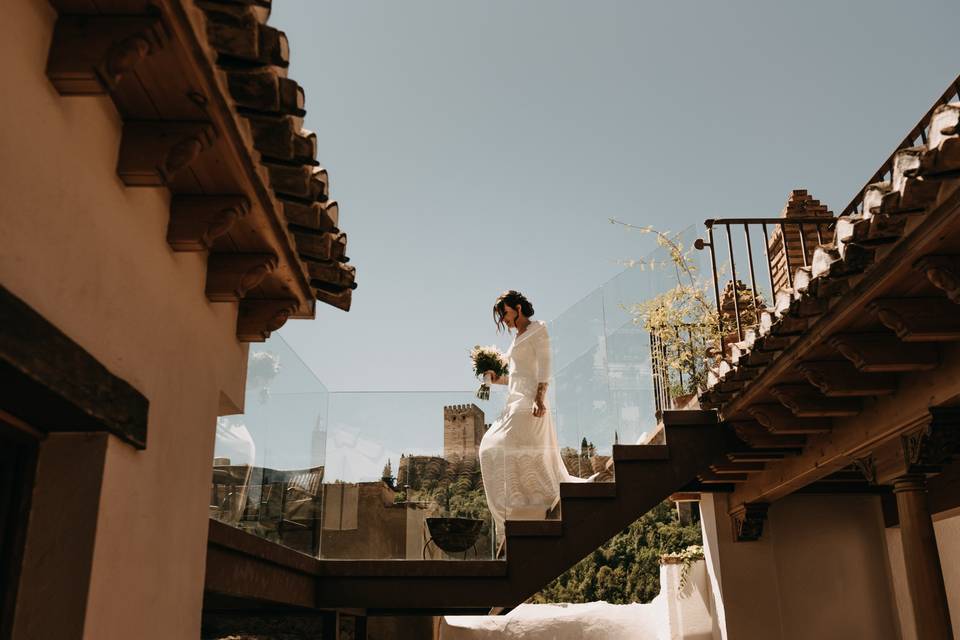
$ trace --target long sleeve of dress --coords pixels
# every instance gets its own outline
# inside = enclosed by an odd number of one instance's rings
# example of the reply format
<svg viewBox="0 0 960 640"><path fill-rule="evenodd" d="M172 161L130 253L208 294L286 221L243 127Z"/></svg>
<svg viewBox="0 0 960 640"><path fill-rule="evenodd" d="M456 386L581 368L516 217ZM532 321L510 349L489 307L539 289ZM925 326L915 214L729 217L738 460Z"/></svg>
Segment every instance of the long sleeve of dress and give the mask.
<svg viewBox="0 0 960 640"><path fill-rule="evenodd" d="M537 379L537 383L548 383L552 373L551 368L552 364L551 359L551 348L549 336L545 324L542 324L536 334L532 336L538 370Z"/></svg>

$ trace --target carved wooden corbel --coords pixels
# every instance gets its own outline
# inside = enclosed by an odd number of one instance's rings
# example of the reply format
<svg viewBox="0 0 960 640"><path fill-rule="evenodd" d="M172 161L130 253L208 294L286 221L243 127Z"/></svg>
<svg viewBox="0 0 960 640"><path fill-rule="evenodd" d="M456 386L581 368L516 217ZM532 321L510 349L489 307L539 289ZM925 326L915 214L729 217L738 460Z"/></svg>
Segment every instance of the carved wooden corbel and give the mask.
<svg viewBox="0 0 960 640"><path fill-rule="evenodd" d="M924 273L928 279L933 285L942 290L953 303L960 304L960 256L946 255L927 255L913 264L914 268Z"/></svg>
<svg viewBox="0 0 960 640"><path fill-rule="evenodd" d="M897 384L896 377L892 374L877 373L873 374L866 374L857 370L849 360L835 360L831 361L808 361L799 363L796 368L816 387L827 397L860 397L886 395L892 394L896 389Z"/></svg>
<svg viewBox="0 0 960 640"><path fill-rule="evenodd" d="M869 333L871 334L857 334L837 335L828 339L827 343L842 355L850 360L859 371L868 372L902 372L934 369L939 363L936 347L932 344L917 343L913 344L904 343L894 336L887 334Z"/></svg>
<svg viewBox="0 0 960 640"><path fill-rule="evenodd" d="M905 467L905 473L925 473L946 463L960 451L960 408L952 407L936 408L929 408L930 416L920 427L901 437L901 445Z"/></svg>
<svg viewBox="0 0 960 640"><path fill-rule="evenodd" d="M802 418L842 417L858 415L862 409L860 401L853 397L828 397L821 395L816 388L806 384L782 384L773 386L770 390L771 394L792 412L795 417Z"/></svg>
<svg viewBox="0 0 960 640"><path fill-rule="evenodd" d="M772 433L758 422L754 421L737 421L730 423L739 438L753 447L766 449L787 450L801 450L806 444L806 435L800 434L776 434Z"/></svg>
<svg viewBox="0 0 960 640"><path fill-rule="evenodd" d="M201 122L153 121L128 121L124 123L118 162L118 174L127 186L162 186L168 184L178 172L186 168L205 150L212 146L216 137L215 128L209 123Z"/></svg>
<svg viewBox="0 0 960 640"><path fill-rule="evenodd" d="M764 522L766 518L769 505L765 503L745 503L732 511L730 515L732 520L732 527L734 535L734 542L746 542L758 540L762 536Z"/></svg>
<svg viewBox="0 0 960 640"><path fill-rule="evenodd" d="M62 15L58 18L51 43L47 66L47 76L62 95L100 95L111 90L146 57L163 48L168 38L159 16L123 17Z"/></svg>
<svg viewBox="0 0 960 640"><path fill-rule="evenodd" d="M212 249L214 241L228 232L237 221L250 211L250 202L245 196L175 196L172 201L167 236L168 243L177 251L199 251Z"/></svg>
<svg viewBox="0 0 960 640"><path fill-rule="evenodd" d="M896 333L898 338L906 342L929 342L960 340L960 310L956 305L941 297L930 298L879 299L868 304L867 308L876 314L881 323Z"/></svg>
<svg viewBox="0 0 960 640"><path fill-rule="evenodd" d="M870 485L876 485L878 480L878 473L876 461L872 454L868 454L867 456L853 459L852 464Z"/></svg>
<svg viewBox="0 0 960 640"><path fill-rule="evenodd" d="M271 253L233 253L229 254L211 254L208 260L206 287L206 295L209 300L218 302L235 301L244 298L249 291L260 284L278 265L277 256Z"/></svg>
<svg viewBox="0 0 960 640"><path fill-rule="evenodd" d="M237 338L243 342L261 342L266 340L272 331L275 331L282 327L297 308L298 304L297 300L267 300L263 299L251 300L241 300L239 305L237 325Z"/></svg>
<svg viewBox="0 0 960 640"><path fill-rule="evenodd" d="M715 473L720 474L746 474L762 472L765 468L764 462L755 460L740 460L710 465L710 469Z"/></svg>
<svg viewBox="0 0 960 640"><path fill-rule="evenodd" d="M747 412L769 431L775 434L812 434L829 432L832 428L832 423L830 419L825 417L805 418L797 417L783 406L778 404L755 404L747 408Z"/></svg>

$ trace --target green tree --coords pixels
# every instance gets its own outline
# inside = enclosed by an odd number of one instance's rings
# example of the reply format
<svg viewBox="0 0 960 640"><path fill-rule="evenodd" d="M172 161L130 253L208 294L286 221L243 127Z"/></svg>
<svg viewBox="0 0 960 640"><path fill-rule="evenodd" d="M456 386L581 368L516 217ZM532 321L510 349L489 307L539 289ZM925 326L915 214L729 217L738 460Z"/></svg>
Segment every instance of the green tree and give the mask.
<svg viewBox="0 0 960 640"><path fill-rule="evenodd" d="M702 544L700 524L684 525L679 522L671 502L664 501L545 587L529 600L534 603L551 603L564 602L579 603L600 600L615 604L650 602L659 592L659 559L662 554L681 552L689 546Z"/></svg>

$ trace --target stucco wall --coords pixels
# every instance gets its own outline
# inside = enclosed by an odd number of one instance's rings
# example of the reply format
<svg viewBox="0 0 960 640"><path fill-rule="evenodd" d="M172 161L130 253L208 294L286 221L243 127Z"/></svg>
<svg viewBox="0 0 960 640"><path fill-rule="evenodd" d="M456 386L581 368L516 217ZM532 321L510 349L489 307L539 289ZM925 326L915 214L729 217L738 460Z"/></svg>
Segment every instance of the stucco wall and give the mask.
<svg viewBox="0 0 960 640"><path fill-rule="evenodd" d="M246 348L235 339L236 306L232 304L209 304L204 295L205 254L174 253L165 241L169 194L164 188L126 188L115 174L121 123L108 97L60 97L43 73L56 14L44 0L9 0L0 25L0 41L10 93L0 102L0 207L0 282L150 400L148 449L139 452L111 437L107 447L84 637L189 638L199 635L211 462L216 414L241 409ZM24 578L29 579L33 559L28 546Z"/></svg>
<svg viewBox="0 0 960 640"><path fill-rule="evenodd" d="M832 496L794 495L771 505L761 540L754 542L734 543L725 495L705 496L701 506L709 568L721 594L727 638L738 640L822 640L826 638L864 638L894 640L899 637L886 559L886 545L879 500L871 496Z"/></svg>
<svg viewBox="0 0 960 640"><path fill-rule="evenodd" d="M960 638L960 511L949 514L940 514L934 517L934 528L944 579L954 636ZM913 609L907 586L902 546L899 527L890 527L886 532L892 580L896 594L896 604L901 622L902 640L918 640L915 629Z"/></svg>

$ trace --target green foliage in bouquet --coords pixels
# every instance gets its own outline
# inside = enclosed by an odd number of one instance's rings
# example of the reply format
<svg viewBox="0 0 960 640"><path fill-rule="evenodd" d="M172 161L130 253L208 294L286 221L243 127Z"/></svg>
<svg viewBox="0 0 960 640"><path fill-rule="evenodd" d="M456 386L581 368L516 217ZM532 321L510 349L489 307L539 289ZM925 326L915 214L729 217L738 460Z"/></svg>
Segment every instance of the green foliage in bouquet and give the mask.
<svg viewBox="0 0 960 640"><path fill-rule="evenodd" d="M474 373L478 378L483 379L483 374L487 371L492 371L499 377L508 374L508 368L506 360L502 353L495 346L484 346L477 345L471 350L470 355L473 366ZM477 399L488 400L490 395L490 386L483 381L476 394Z"/></svg>

